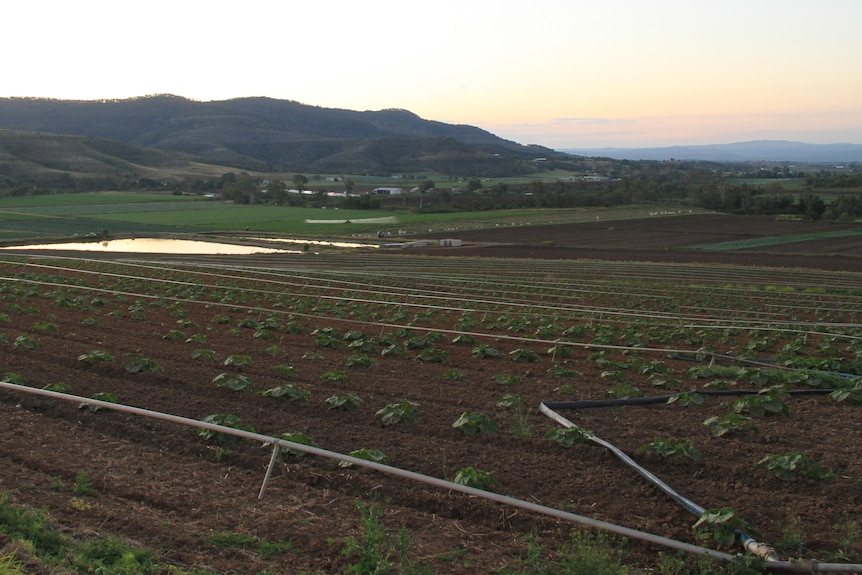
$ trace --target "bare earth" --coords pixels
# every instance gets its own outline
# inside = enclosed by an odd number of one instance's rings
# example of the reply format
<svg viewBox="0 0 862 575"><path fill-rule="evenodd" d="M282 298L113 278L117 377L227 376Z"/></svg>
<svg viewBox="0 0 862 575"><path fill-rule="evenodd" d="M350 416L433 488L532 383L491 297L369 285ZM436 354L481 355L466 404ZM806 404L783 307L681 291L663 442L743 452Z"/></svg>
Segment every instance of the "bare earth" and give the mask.
<svg viewBox="0 0 862 575"><path fill-rule="evenodd" d="M541 346L532 346L542 357L537 363L471 358L471 346L439 341L449 360L440 364L417 360L414 353L378 359L373 368L343 366L354 350L321 348L311 335L279 331L277 341L254 338L250 329L229 329L251 315L244 309L211 308L204 302L183 304L184 332L207 334L204 345L164 337L179 321L171 306L146 305L145 317L130 319L128 309L134 297L105 296L108 305L84 310L53 305L49 286L40 286L29 296L6 294L0 356L3 372L20 374L32 388L64 381L78 397L111 391L125 404L197 419L217 413L233 413L264 435L302 430L321 447L344 454L364 446L383 451L390 465L447 479L467 465L490 472L500 483L499 493L695 544L692 516L600 447L585 445L565 449L542 436L558 426L536 410L540 402L606 397L609 384L588 348L578 347L567 365L579 373L574 379L549 376L554 361ZM116 535L157 552L165 563L223 573L341 573L357 560L341 553L346 537L362 538L360 502L381 507L383 523L393 538L402 527L413 541L408 557L440 573L490 573L523 567L531 532L550 551L567 542L575 525L367 470L342 467L323 457L288 458L277 470L262 501L257 498L271 450L247 441L223 448L199 438L193 429L105 410L93 413L73 403L0 390L0 487L15 503L45 509L53 522L75 538ZM757 419L758 434L713 438L703 424L705 417L727 413L729 401L717 399L689 408L662 405L592 409L563 414L619 447L683 494L708 509L730 506L768 543L786 540L789 526L804 531L805 545L824 559L862 554L860 537L846 539L850 523L862 515L862 423L858 406L815 395L791 398L789 415ZM845 243L831 255L681 252L670 248L761 234L808 233L823 225L735 219L725 216L687 218L459 234L470 246L393 252L392 257L468 256L690 262L862 272L861 246ZM781 481L755 463L766 454L804 451L836 474L832 481ZM311 391L310 402L295 402L217 387L212 380L225 371L251 378L257 392L290 382ZM660 458L637 449L657 437L689 437L703 453L702 462ZM245 534L272 542L289 542L294 550L266 554L216 545L206 538L219 533ZM500 421L500 434L465 435L451 424L465 411L483 411ZM382 427L375 411L404 398L418 402L419 422ZM625 545L630 563L655 568L659 548L629 540ZM330 394L356 391L365 402L354 413L328 409L323 402ZM5 260L0 266L3 278L38 272L62 278L79 277L69 269L33 270ZM519 393L529 408L524 421L495 405L504 393ZM128 373L123 364L135 357L153 358L163 367L162 373ZM77 472L90 474L97 494L78 498L72 491ZM679 377L693 364L658 353L643 360L660 359ZM84 362L77 358L95 349L110 352L114 362ZM273 258L223 258L222 264L263 266ZM191 360L192 350L202 347L216 351L217 361ZM253 363L239 367L222 365L231 354L249 355ZM320 377L330 371L346 371L350 383L329 383ZM11 344L24 332L39 342L35 350ZM518 377L521 384L508 388L493 379L500 372ZM646 376L632 372L629 380L652 395ZM451 328L454 317L422 323L423 327ZM296 373L288 379L272 370L273 365L292 365ZM333 318L322 323L346 332L352 326ZM512 342L490 340L505 353L518 346ZM88 285L103 285L98 276L79 276ZM444 376L454 368L465 374L459 381ZM56 330L33 328L39 322L50 322ZM783 549L783 557L800 555L799 549ZM216 316L229 316L230 324L216 323ZM18 283L3 280L4 290Z"/></svg>

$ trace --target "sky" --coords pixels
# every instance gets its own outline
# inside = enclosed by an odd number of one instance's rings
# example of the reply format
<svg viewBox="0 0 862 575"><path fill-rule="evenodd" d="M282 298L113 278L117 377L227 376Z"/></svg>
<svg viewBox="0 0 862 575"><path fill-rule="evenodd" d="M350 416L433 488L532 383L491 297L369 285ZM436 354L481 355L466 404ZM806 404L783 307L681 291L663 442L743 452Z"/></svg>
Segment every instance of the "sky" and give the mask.
<svg viewBox="0 0 862 575"><path fill-rule="evenodd" d="M350 110L407 109L426 119L479 127L516 142L559 149L729 143L761 139L791 140L811 143L862 142L862 0L442 0L419 2L384 0L344 1L249 0L228 3L211 0L10 0L0 10L5 26L0 38L0 97L43 97L86 100L131 98L154 94L171 94L204 101L261 96Z"/></svg>

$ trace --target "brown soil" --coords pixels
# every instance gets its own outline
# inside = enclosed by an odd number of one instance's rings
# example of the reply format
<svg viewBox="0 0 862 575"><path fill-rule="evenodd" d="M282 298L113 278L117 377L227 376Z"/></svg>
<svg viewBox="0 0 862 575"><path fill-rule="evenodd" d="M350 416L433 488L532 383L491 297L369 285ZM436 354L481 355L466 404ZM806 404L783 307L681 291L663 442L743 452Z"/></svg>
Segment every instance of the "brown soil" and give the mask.
<svg viewBox="0 0 862 575"><path fill-rule="evenodd" d="M586 445L565 449L542 436L558 426L535 409L543 401L606 397L609 384L588 348L578 347L566 365L579 373L573 379L549 376L554 360L538 345L529 346L543 355L537 363L518 363L507 358L476 360L468 346L437 342L449 355L445 364L424 362L414 356L377 358L373 368L344 367L353 350L321 348L310 334L291 334L281 328L275 341L253 337L254 329L234 328L250 311L187 302L181 312L147 302L143 318L129 318L134 296L105 295L107 306L81 309L52 305L54 287L41 285L28 295L7 293L4 303L9 320L2 328L8 342L0 347L3 372L20 374L30 387L66 382L77 397L112 391L121 403L195 419L230 412L265 435L302 430L324 448L344 454L361 447L383 450L390 465L437 477L449 477L467 465L490 472L500 483L499 493L692 543L695 518L601 447ZM574 525L367 470L339 467L337 462L319 457L289 458L275 473L263 500L257 498L271 451L247 441L224 447L200 439L192 428L105 410L96 413L69 402L0 389L0 487L16 503L46 510L53 523L76 538L115 535L158 552L162 561L222 573L299 572L341 573L358 559L341 554L346 537L361 538L363 527L357 503L380 505L384 525L393 538L402 527L414 542L408 557L442 573L498 572L523 566L530 532L550 550L566 543ZM857 405L810 394L789 399L790 415L757 418L758 434L713 438L702 423L708 416L726 414L733 399L710 399L702 406L611 407L567 412L563 415L618 446L682 494L708 509L731 506L766 542L787 544L794 532L819 559L862 553L854 523L862 512L862 464L858 456L862 427ZM454 253L564 258L563 252L593 258L607 256L660 261L681 231L664 240L622 234L627 225L615 223L612 232L651 249L628 250L623 242L600 248L581 227L556 245L486 245L501 238L479 234L463 238L476 243ZM756 463L766 454L802 451L836 473L833 480L781 481ZM212 380L222 372L245 374L259 391L292 382L312 392L307 404L216 387ZM658 457L638 449L658 437L689 437L703 454L702 462ZM29 269L7 261L0 264L4 278L46 273L53 282L75 278L94 287L110 285L114 278L78 275L66 261L57 269ZM268 555L214 544L208 537L221 533L245 534L272 542L290 542L295 550ZM465 435L451 425L465 410L489 413L501 423L500 434ZM417 402L420 421L383 427L374 412L404 398ZM354 413L328 409L322 401L334 393L356 391L365 402ZM659 548L629 540L626 546L630 563L655 567ZM494 405L506 393L519 393L529 408L522 419ZM123 364L136 357L153 358L164 370L159 373L128 373ZM680 379L692 363L646 352L643 361L660 360ZM166 338L180 317L185 335L206 334L204 345ZM83 470L92 477L95 495L78 496L73 491L76 475ZM806 267L808 259L791 266L780 256L754 254L761 266ZM326 320L299 320L310 327L356 328L333 317ZM112 354L114 362L90 362L77 359L95 348ZM859 272L858 258L837 256L835 268ZM219 361L190 360L192 349L213 349ZM231 354L249 355L254 363L240 367L222 365ZM653 394L646 375L631 371L628 381ZM346 371L350 383L326 383L322 373ZM24 332L39 342L35 350L11 344ZM515 375L522 383L511 388L494 381L497 374ZM272 370L273 365L292 365L297 372L289 380ZM519 346L515 341L488 340L506 353ZM282 267L304 266L300 255L279 261ZM451 327L451 318L423 323L421 327ZM224 265L249 265L249 258L225 258ZM116 273L140 274L142 269L117 266ZM456 368L465 378L453 381L444 375ZM783 557L800 555L799 549L784 547ZM589 226L595 239L604 233L598 224ZM215 323L217 316L229 316L231 324ZM843 318L858 322L858 309ZM610 353L614 361L625 361L623 353ZM3 281L4 291L20 283ZM591 295L596 306L606 296Z"/></svg>

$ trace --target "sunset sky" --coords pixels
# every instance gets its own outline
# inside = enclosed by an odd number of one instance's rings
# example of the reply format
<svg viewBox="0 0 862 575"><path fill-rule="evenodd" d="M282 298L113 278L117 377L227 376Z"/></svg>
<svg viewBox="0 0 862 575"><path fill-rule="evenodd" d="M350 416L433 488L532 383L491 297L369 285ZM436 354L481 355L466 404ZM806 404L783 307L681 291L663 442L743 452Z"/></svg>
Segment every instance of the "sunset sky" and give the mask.
<svg viewBox="0 0 862 575"><path fill-rule="evenodd" d="M103 0L30 0L5 3L2 12L0 97L25 96L77 99L127 98L164 92L204 101L259 95L320 106L362 110L405 108L427 119L478 126L505 138L554 148L726 143L759 139L786 139L813 143L862 142L862 0L608 0L584 2L576 0L439 0L422 3L383 0L311 2L264 0L226 3L209 0Z"/></svg>

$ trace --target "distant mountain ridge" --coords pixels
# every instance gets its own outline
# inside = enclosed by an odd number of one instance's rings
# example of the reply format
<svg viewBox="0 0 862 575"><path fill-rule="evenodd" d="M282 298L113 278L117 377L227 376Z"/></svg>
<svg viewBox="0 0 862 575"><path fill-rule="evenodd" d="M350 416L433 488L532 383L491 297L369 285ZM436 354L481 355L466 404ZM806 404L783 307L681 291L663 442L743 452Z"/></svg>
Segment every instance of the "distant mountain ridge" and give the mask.
<svg viewBox="0 0 862 575"><path fill-rule="evenodd" d="M724 162L749 161L801 162L814 163L837 163L862 162L862 145L845 143L823 144L811 144L799 142L779 140L757 140L745 142L724 144L634 148L570 148L558 150L567 153L580 156L601 157L624 160L694 160Z"/></svg>
<svg viewBox="0 0 862 575"><path fill-rule="evenodd" d="M538 156L564 156L546 148L520 145L473 126L448 124L424 119L406 110L356 111L316 107L292 101L260 97L208 102L202 102L171 95L156 95L122 100L82 101L29 98L0 98L0 129L95 137L113 140L136 146L184 153L215 163L258 169L280 169L326 173L359 171L385 173L435 171L442 173L499 176L528 173L536 168L530 162Z"/></svg>

